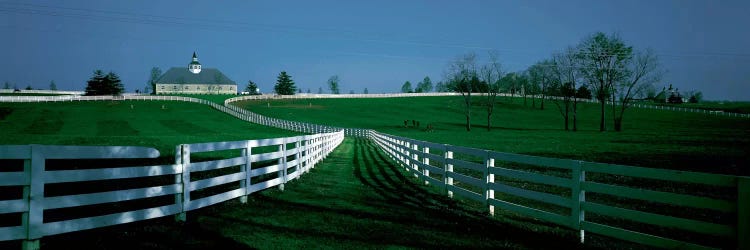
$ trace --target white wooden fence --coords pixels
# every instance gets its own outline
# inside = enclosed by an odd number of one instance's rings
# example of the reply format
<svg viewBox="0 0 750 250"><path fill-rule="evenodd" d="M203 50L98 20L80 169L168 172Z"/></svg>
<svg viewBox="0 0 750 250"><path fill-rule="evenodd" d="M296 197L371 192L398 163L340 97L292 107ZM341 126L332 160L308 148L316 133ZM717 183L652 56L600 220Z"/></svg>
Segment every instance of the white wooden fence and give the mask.
<svg viewBox="0 0 750 250"><path fill-rule="evenodd" d="M580 231L581 243L585 238L585 232L603 235L657 247L700 249L715 247L676 240L614 225L609 225L605 222L587 220L587 215L595 214L645 224L677 229L721 239L720 246L732 245L734 241L739 249L750 249L750 178L744 177L636 167L521 155L426 142L369 131L370 138L393 159L427 184L443 188L449 197L455 195L486 204L490 214L494 214L494 207ZM699 193L688 194L631 187L616 183L606 183L600 179L594 180L586 176L594 174L663 181L671 183L698 185L736 190L736 195L729 199L709 197ZM616 206L586 199L586 193L604 194L610 196L670 205L682 208L732 214L734 219L728 223L683 217L674 214L672 209L662 210L658 213ZM556 210L527 206L514 201L513 196L563 208L562 214ZM564 172L563 177L525 169L512 168L512 164L525 164L544 169ZM546 188L538 189L523 187L540 183ZM547 192L555 188L563 190L564 195ZM504 181L494 181L499 177Z"/></svg>
<svg viewBox="0 0 750 250"><path fill-rule="evenodd" d="M152 148L117 146L50 146L36 145L14 146L0 146L0 159L23 160L23 170L14 172L0 171L0 186L11 186L22 187L21 199L0 200L0 214L21 213L20 225L0 228L0 241L24 239L24 249L39 249L39 239L46 236L173 215L179 220L185 220L186 212L239 197L246 203L246 196L254 192L275 186L282 188L285 182L295 179L312 168L342 142L344 135L342 130L337 132L281 138L227 142L184 144L176 147L175 164L163 165L67 170L50 170L46 169L47 160L60 159L112 159L157 158L160 152ZM162 176L175 176L170 184L103 192L70 194L58 196L45 196L45 189L49 184L113 180L117 179ZM174 196L174 203L130 211L50 222L45 219L45 211L109 203L114 203L164 196ZM224 150L240 150L240 156L230 158L197 162L190 159L192 154ZM191 198L191 194L208 188L235 182L237 188L198 199ZM191 178L191 174L226 168L238 165L240 170L202 179ZM252 150L262 147L273 147L271 152L257 153ZM255 183L259 176L271 176ZM267 162L259 167L254 164Z"/></svg>

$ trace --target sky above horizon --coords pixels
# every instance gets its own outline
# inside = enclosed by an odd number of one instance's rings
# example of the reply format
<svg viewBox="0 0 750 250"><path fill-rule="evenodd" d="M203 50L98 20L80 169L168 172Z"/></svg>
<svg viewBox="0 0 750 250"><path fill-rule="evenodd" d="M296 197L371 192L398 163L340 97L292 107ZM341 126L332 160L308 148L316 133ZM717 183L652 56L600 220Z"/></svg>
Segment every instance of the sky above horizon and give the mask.
<svg viewBox="0 0 750 250"><path fill-rule="evenodd" d="M681 90L699 90L710 100L750 100L750 32L746 26L750 21L750 1L667 0L649 1L439 1L178 1L108 1L0 1L0 30L4 35L0 42L4 57L0 66L0 84L7 81L19 88L31 87L47 89L52 79L60 90L83 90L94 69L113 71L120 76L128 93L145 87L151 67L158 67L165 71L172 67L186 67L195 50L203 67L218 68L243 89L249 79L255 81L263 92L271 92L279 71L287 71L300 89L317 93L319 88L328 93L326 82L331 75L339 75L342 93L360 93L366 88L372 93L399 92L405 80L415 84L428 75L434 83L441 80L448 64L458 56L473 52L485 60L488 51L496 50L505 71L521 71L595 32L616 33L627 43L637 49L653 48L666 72L657 89L672 84Z"/></svg>

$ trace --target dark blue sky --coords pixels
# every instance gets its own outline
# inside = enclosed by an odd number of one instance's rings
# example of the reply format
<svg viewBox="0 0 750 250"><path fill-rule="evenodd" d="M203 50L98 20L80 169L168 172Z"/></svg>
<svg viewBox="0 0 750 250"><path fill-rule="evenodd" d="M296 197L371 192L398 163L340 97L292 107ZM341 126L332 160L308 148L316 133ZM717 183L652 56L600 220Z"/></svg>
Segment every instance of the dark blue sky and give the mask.
<svg viewBox="0 0 750 250"><path fill-rule="evenodd" d="M414 83L429 75L435 83L441 79L447 64L458 55L473 52L484 57L487 50L497 50L505 70L513 71L522 70L594 32L618 33L626 42L636 47L654 49L667 73L658 88L671 83L682 90L701 90L707 100L750 100L750 1L695 1L691 0L621 1L219 1L135 1L0 1L0 47L3 51L0 66L0 82L9 81L20 87L48 88L50 80L55 80L59 89L82 90L93 69L111 70L119 74L129 92L145 87L150 68L156 66L165 71L171 67L186 67L194 50L204 67L217 67L243 88L249 79L257 82L263 92L270 92L280 70L286 70L301 89L317 92L331 75L340 75L342 92L360 92L367 87L371 93L398 92L406 79Z"/></svg>

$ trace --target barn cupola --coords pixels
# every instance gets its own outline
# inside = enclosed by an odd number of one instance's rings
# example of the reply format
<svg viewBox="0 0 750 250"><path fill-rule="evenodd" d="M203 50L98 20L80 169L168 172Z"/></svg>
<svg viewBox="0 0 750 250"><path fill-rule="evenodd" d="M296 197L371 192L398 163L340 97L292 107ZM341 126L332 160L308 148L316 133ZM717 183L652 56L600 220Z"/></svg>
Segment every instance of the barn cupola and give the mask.
<svg viewBox="0 0 750 250"><path fill-rule="evenodd" d="M196 53L194 52L192 57L192 61L189 63L188 68L191 73L196 74L200 73L201 71L201 65L198 61Z"/></svg>

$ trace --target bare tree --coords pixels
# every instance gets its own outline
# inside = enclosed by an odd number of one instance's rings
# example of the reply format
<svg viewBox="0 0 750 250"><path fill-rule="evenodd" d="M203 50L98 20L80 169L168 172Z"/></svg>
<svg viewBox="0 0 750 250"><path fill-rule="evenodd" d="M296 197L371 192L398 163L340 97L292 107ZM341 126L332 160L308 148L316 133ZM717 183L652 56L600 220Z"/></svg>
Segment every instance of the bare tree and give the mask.
<svg viewBox="0 0 750 250"><path fill-rule="evenodd" d="M329 88L331 92L331 94L340 94L339 82L339 78L338 75L334 75L329 78L327 82Z"/></svg>
<svg viewBox="0 0 750 250"><path fill-rule="evenodd" d="M629 73L626 66L632 55L632 47L626 46L622 40L616 35L612 35L608 36L600 31L583 40L578 46L579 56L581 60L581 64L580 71L586 79L594 92L596 98L600 103L601 108L600 125L600 131L606 131L605 114L605 107L609 96L614 97L614 84L621 81L626 78Z"/></svg>
<svg viewBox="0 0 750 250"><path fill-rule="evenodd" d="M474 86L478 81L476 65L476 54L470 53L459 57L449 64L444 76L450 90L461 94L464 100L465 111L464 113L466 120L466 130L471 132L471 95L474 90Z"/></svg>
<svg viewBox="0 0 750 250"><path fill-rule="evenodd" d="M630 103L636 96L640 96L644 92L653 87L653 84L661 80L663 73L660 69L658 58L652 50L648 49L644 51L637 51L632 59L627 63L627 70L628 74L612 88L617 94L617 99L613 98L613 112L615 131L621 131L624 111L629 107ZM615 107L615 102L619 107L619 114Z"/></svg>
<svg viewBox="0 0 750 250"><path fill-rule="evenodd" d="M544 103L547 98L548 91L548 86L553 78L553 74L552 69L554 62L550 60L545 60L536 63L528 69L529 81L536 86L542 96L540 104L540 109L544 111Z"/></svg>
<svg viewBox="0 0 750 250"><path fill-rule="evenodd" d="M578 84L581 80L580 67L580 57L577 50L572 47L568 47L564 52L553 55L554 64L553 71L557 77L561 94L563 105L560 105L558 99L555 99L555 103L563 116L565 120L565 130L568 130L568 124L569 112L572 112L573 124L573 131L577 131L577 112L578 96L576 92Z"/></svg>
<svg viewBox="0 0 750 250"><path fill-rule="evenodd" d="M158 67L152 67L150 74L149 80L147 84L146 88L144 92L154 94L156 94L156 86L157 80L161 77L162 73L161 69Z"/></svg>
<svg viewBox="0 0 750 250"><path fill-rule="evenodd" d="M500 91L501 87L501 78L504 74L501 65L498 61L497 52L493 51L489 53L489 63L480 67L479 78L482 87L480 91L486 93L487 119L487 130L491 131L491 119L494 109L496 101L496 97Z"/></svg>

